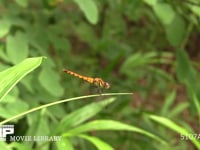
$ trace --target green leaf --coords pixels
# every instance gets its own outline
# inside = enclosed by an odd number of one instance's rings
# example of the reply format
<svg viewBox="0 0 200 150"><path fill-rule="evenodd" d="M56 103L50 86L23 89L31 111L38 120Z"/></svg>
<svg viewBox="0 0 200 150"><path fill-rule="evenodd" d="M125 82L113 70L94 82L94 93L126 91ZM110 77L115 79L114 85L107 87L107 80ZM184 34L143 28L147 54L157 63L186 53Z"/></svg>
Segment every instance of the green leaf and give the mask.
<svg viewBox="0 0 200 150"><path fill-rule="evenodd" d="M17 4L23 7L27 7L28 3L28 0L15 0Z"/></svg>
<svg viewBox="0 0 200 150"><path fill-rule="evenodd" d="M29 92L34 93L34 86L33 88L32 83L34 76L29 76L25 78L21 81L21 85L22 83L23 85Z"/></svg>
<svg viewBox="0 0 200 150"><path fill-rule="evenodd" d="M140 53L136 53L129 56L124 62L121 68L121 72L126 73L124 72L128 72L130 71L136 67L148 66L146 65L150 64L162 63L166 64L169 63L169 59L165 58L165 53L161 54L163 55L158 55L158 54L154 52L150 52L145 54L143 54L139 52Z"/></svg>
<svg viewBox="0 0 200 150"><path fill-rule="evenodd" d="M28 48L28 43L27 38L28 38L25 34L21 32L17 32L16 35L12 36L14 35L8 35L7 38L6 48L8 56L10 59L14 64L18 63L24 59L28 56L29 49Z"/></svg>
<svg viewBox="0 0 200 150"><path fill-rule="evenodd" d="M75 128L70 130L63 134L64 138L66 136L73 136L78 135L85 132L97 130L123 130L135 132L143 134L150 137L163 143L166 143L163 140L149 132L134 126L128 125L117 121L109 120L97 120L90 122L79 126Z"/></svg>
<svg viewBox="0 0 200 150"><path fill-rule="evenodd" d="M60 131L66 130L74 126L76 126L89 119L94 116L104 108L115 100L115 98L110 98L103 101L97 103L93 103L85 106L75 111L74 111L61 120L61 121L55 130L55 133L62 132Z"/></svg>
<svg viewBox="0 0 200 150"><path fill-rule="evenodd" d="M174 82L174 78L173 77L169 75L169 73L159 68L151 67L153 66L148 66L148 68L147 69L155 74L155 76L160 76L161 78L169 80L169 81Z"/></svg>
<svg viewBox="0 0 200 150"><path fill-rule="evenodd" d="M35 130L34 135L38 136L43 135L49 135L50 131L49 120L47 119L49 119L47 115L46 115L42 113L46 110L44 108L40 113L39 118L38 116L38 121L37 128Z"/></svg>
<svg viewBox="0 0 200 150"><path fill-rule="evenodd" d="M199 18L200 16L200 7L196 5L188 4L187 5L193 13L197 15Z"/></svg>
<svg viewBox="0 0 200 150"><path fill-rule="evenodd" d="M64 93L64 89L63 88L60 84L59 82L60 78L58 73L54 71L50 68L48 67L46 67L42 69L39 76L39 80L42 86L50 93L54 96L58 97L62 95Z"/></svg>
<svg viewBox="0 0 200 150"><path fill-rule="evenodd" d="M175 47L180 47L185 37L186 33L187 29L186 31L186 26L185 22L181 16L177 15L176 15L171 23L165 26L166 34L167 34L167 38L171 45Z"/></svg>
<svg viewBox="0 0 200 150"><path fill-rule="evenodd" d="M170 112L168 114L168 116L172 118L177 116L180 115L181 115L181 113L189 107L189 103L187 102L181 102L180 104L176 105L177 106L170 110Z"/></svg>
<svg viewBox="0 0 200 150"><path fill-rule="evenodd" d="M176 93L175 89L174 91L171 92L167 97L164 103L161 113L163 115L168 115L168 112L170 112L170 108L172 105L175 99Z"/></svg>
<svg viewBox="0 0 200 150"><path fill-rule="evenodd" d="M197 96L193 91L192 94L192 99L195 105L198 115L199 119L200 117L200 102ZM199 122L200 124L200 119Z"/></svg>
<svg viewBox="0 0 200 150"><path fill-rule="evenodd" d="M170 5L166 3L158 3L155 5L153 5L153 10L154 8L155 13L161 22L162 23L165 25L171 24L175 16L175 12L171 6L172 5Z"/></svg>
<svg viewBox="0 0 200 150"><path fill-rule="evenodd" d="M158 2L158 0L144 0L144 2L151 6L153 6L157 4Z"/></svg>
<svg viewBox="0 0 200 150"><path fill-rule="evenodd" d="M36 68L41 64L43 57L36 57L34 58L30 58L26 59L17 65L8 69L4 71L0 72L0 100L17 84L21 79Z"/></svg>
<svg viewBox="0 0 200 150"><path fill-rule="evenodd" d="M6 118L6 119L13 116L25 111L28 110L28 104L24 102L19 100L15 100L14 102L8 102L10 103L0 105L0 115L2 118Z"/></svg>
<svg viewBox="0 0 200 150"><path fill-rule="evenodd" d="M12 148L5 142L1 141L0 144L1 149L6 150L12 150Z"/></svg>
<svg viewBox="0 0 200 150"><path fill-rule="evenodd" d="M156 55L156 53L152 52L153 53L141 54L143 53L138 53L131 55L126 59L121 68L122 71L124 71L128 69L140 66L147 64L152 63L153 57L157 56Z"/></svg>
<svg viewBox="0 0 200 150"><path fill-rule="evenodd" d="M75 0L75 1L79 6L80 8L83 12L86 17L90 23L95 24L97 23L98 19L98 10L96 5L94 1L92 0Z"/></svg>
<svg viewBox="0 0 200 150"><path fill-rule="evenodd" d="M0 47L0 58L5 61L10 62L10 60L4 50L4 48L2 44Z"/></svg>
<svg viewBox="0 0 200 150"><path fill-rule="evenodd" d="M2 20L0 20L0 38L1 38L6 35L9 31L11 26L11 21L10 21L6 19Z"/></svg>
<svg viewBox="0 0 200 150"><path fill-rule="evenodd" d="M193 70L191 66L191 63L190 63L188 55L184 49L178 49L176 54L177 60L176 69L176 73L179 80L179 81L184 82L189 78L192 76L193 78Z"/></svg>
<svg viewBox="0 0 200 150"><path fill-rule="evenodd" d="M83 138L89 141L93 144L99 149L97 150L114 150L114 148L113 148L108 144L98 138L94 137L81 134L82 135L77 136Z"/></svg>
<svg viewBox="0 0 200 150"><path fill-rule="evenodd" d="M187 136L193 134L189 132L184 128L178 125L172 121L166 118L154 115L149 115L150 119L151 119L161 124L174 131L180 134L181 134L180 139L181 141L181 136ZM200 149L200 143L197 138L190 138L193 144L199 149Z"/></svg>
<svg viewBox="0 0 200 150"><path fill-rule="evenodd" d="M74 150L73 146L71 141L70 141L66 138L61 139L63 140L57 141L56 140L56 145L58 149L59 150Z"/></svg>

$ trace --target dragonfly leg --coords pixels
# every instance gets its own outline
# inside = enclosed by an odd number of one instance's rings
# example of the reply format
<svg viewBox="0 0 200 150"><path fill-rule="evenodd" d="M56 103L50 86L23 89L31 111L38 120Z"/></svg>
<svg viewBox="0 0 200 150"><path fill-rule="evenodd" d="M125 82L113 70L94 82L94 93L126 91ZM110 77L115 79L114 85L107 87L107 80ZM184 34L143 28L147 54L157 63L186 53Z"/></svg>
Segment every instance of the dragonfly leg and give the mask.
<svg viewBox="0 0 200 150"><path fill-rule="evenodd" d="M98 91L101 96L103 92L103 88L99 87L98 90Z"/></svg>

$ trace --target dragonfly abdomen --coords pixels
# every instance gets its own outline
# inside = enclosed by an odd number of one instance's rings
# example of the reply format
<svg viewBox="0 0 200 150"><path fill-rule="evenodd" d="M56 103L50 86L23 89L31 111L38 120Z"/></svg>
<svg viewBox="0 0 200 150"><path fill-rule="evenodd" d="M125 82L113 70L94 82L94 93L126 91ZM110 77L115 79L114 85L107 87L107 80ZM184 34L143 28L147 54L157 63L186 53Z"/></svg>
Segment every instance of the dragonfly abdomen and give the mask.
<svg viewBox="0 0 200 150"><path fill-rule="evenodd" d="M86 81L90 83L94 83L94 79L90 77L83 76L69 70L65 69L63 71L73 76L77 77Z"/></svg>

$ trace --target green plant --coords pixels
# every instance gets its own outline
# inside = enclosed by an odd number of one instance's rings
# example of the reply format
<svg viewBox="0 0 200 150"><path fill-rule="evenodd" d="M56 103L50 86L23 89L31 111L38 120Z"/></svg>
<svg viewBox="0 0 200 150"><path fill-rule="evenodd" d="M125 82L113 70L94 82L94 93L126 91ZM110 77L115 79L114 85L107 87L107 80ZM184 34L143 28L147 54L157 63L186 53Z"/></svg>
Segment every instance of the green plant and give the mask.
<svg viewBox="0 0 200 150"><path fill-rule="evenodd" d="M20 113L16 111L18 114L1 122L0 123L1 125L9 122L24 116L30 113L35 111L42 110L40 115L40 119L41 127L37 130L38 134L44 133L44 131L48 128L54 127L51 134L50 132L46 132L46 134L55 135L61 135L63 139L59 142L55 143L59 149L69 149L72 145L71 141L66 142L68 138L76 136L87 140L94 144L98 149L114 149L106 143L95 137L83 134L82 133L91 131L106 130L124 130L136 132L143 134L161 142L164 142L159 137L139 128L121 123L116 121L110 120L98 120L92 121L88 123L82 124L89 119L94 116L100 111L107 105L113 102L116 99L112 98L100 102L91 104L77 110L71 113L66 117L65 117L59 122L55 121L52 126L43 126L41 119L46 118L45 113L49 111L44 108L58 104L75 100L79 100L85 98L96 97L100 95L89 95L80 97L63 100L54 102L34 108L29 110L25 110L25 112ZM42 58L30 58L25 60L21 63L15 66L0 73L1 88L0 92L1 98L2 100L14 86L18 82L27 74L33 70L41 64ZM14 148L23 149L24 146L14 143L9 144L9 147ZM37 143L35 148L38 149L39 147L48 146L50 142L43 143L40 146L40 142L35 142ZM114 94L102 94L99 96L113 95L117 95L130 94L132 93L116 93ZM17 100L15 105L22 105ZM9 111L4 110L5 117ZM6 147L3 143L1 147ZM28 149L31 149L32 146L29 146ZM13 109L22 108L18 106L18 107ZM31 134L35 134L35 130L34 132ZM23 111L22 109L18 111ZM7 74L7 76L4 75ZM6 102L6 100L3 101Z"/></svg>

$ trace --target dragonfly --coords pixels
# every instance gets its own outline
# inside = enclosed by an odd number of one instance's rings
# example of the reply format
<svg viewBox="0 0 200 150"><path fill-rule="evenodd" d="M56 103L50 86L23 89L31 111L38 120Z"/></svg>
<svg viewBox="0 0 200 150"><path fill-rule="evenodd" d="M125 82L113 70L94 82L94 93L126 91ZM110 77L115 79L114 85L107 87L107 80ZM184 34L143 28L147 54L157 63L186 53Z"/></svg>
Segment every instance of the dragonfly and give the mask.
<svg viewBox="0 0 200 150"><path fill-rule="evenodd" d="M98 88L99 86L100 93L103 88L108 89L110 88L110 84L107 82L103 81L103 79L97 77L97 78L90 77L84 76L74 72L67 69L63 69L63 71L70 75L77 77L81 79L97 86Z"/></svg>

